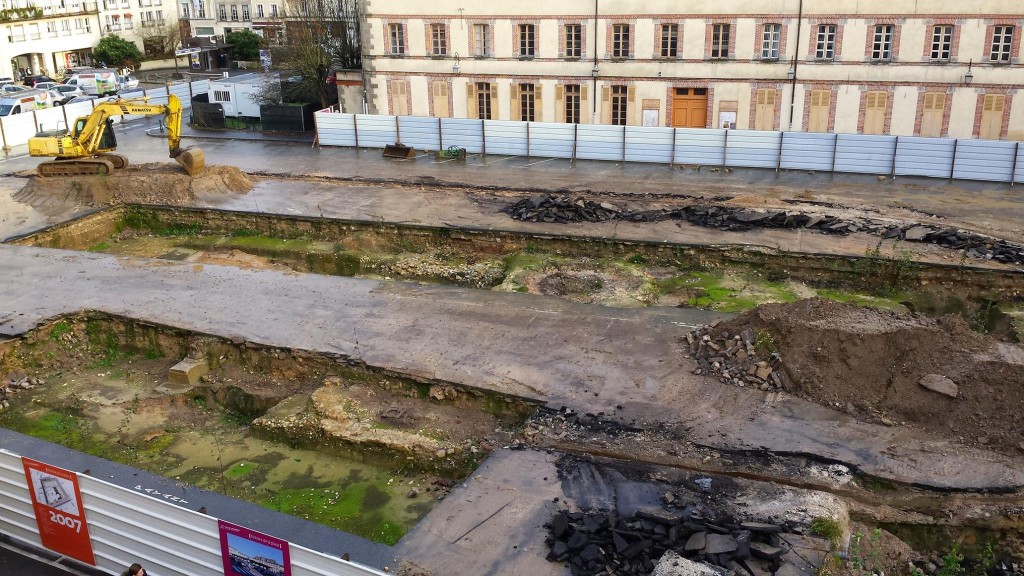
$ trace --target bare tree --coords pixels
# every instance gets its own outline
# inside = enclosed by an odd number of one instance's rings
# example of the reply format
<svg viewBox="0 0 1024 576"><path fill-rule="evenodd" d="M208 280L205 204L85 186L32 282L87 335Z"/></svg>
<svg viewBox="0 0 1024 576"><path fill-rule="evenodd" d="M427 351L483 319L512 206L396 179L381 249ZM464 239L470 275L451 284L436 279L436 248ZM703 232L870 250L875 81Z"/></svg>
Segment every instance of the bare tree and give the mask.
<svg viewBox="0 0 1024 576"><path fill-rule="evenodd" d="M180 29L177 20L162 20L149 23L145 26L136 25L134 36L143 43L145 56L162 56L172 53L181 43Z"/></svg>
<svg viewBox="0 0 1024 576"><path fill-rule="evenodd" d="M336 87L326 82L333 69L359 68L361 64L361 54L359 38L358 0L289 0L287 4L286 21L286 39L281 51L281 65L296 72L302 79L296 88L325 106L333 102L336 96Z"/></svg>

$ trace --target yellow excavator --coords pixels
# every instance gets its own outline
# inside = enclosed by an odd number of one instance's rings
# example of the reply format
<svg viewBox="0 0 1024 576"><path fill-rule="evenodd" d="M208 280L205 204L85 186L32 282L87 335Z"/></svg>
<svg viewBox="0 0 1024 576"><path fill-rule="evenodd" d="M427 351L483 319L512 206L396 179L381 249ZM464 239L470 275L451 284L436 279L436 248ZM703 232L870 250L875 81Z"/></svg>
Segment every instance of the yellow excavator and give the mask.
<svg viewBox="0 0 1024 576"><path fill-rule="evenodd" d="M126 157L112 152L116 149L116 140L113 127L113 117L127 115L163 115L166 128L171 158L183 166L188 175L194 175L205 167L205 155L201 149L195 148L184 150L180 149L182 109L180 101L175 95L169 95L167 105L147 103L148 98L124 99L98 102L90 115L77 118L70 131L64 131L55 135L38 135L28 140L29 156L56 158L37 165L37 174L42 177L109 174L129 164Z"/></svg>

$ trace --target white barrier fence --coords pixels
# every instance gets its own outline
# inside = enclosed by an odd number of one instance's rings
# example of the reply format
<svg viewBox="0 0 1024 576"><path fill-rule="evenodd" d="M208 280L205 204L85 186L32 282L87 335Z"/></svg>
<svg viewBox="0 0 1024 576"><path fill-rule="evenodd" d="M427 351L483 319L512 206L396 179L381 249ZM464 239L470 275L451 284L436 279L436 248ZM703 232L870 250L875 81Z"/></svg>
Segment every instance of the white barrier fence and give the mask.
<svg viewBox="0 0 1024 576"><path fill-rule="evenodd" d="M63 129L71 125L78 117L88 115L95 105L96 99L52 108L25 111L19 114L7 116L0 116L0 143L5 151L15 146L26 144L37 132ZM191 96L207 93L209 89L209 81L203 80L189 83L180 83L156 89L140 90L121 93L120 98L148 97L151 103L166 104L170 94L175 94L186 108L191 106ZM142 117L130 115L124 117L126 121Z"/></svg>
<svg viewBox="0 0 1024 576"><path fill-rule="evenodd" d="M78 475L87 523L97 567L112 574L120 574L130 564L139 560L156 576L223 576L224 572L217 518L190 510L84 475ZM0 450L0 533L28 544L42 547L38 528L21 458L5 450ZM385 574L376 570L298 546L289 544L291 572L294 576L367 576Z"/></svg>
<svg viewBox="0 0 1024 576"><path fill-rule="evenodd" d="M399 142L423 150L444 150L454 145L476 154L499 154L572 159L738 167L856 173L893 176L913 176L1015 183L1024 181L1024 149L1019 142L873 135L595 125L376 115L356 115L323 110L315 114L319 145L376 148Z"/></svg>

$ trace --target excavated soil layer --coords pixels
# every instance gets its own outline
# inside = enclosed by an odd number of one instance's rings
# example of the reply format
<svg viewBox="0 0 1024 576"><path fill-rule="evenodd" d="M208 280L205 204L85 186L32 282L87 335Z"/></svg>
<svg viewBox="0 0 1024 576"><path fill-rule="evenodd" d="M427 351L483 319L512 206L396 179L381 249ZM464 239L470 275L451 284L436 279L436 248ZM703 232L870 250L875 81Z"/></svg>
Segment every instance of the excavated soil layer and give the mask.
<svg viewBox="0 0 1024 576"><path fill-rule="evenodd" d="M1024 348L972 331L962 317L950 315L936 319L914 314L867 308L821 299L809 299L794 303L763 305L715 327L713 331L737 334L748 328L758 335L759 347L777 349L796 394L870 420L892 425L903 424L962 439L967 444L986 444L1011 453L1024 448ZM955 398L926 388L919 383L926 375L941 375L953 381L959 389Z"/></svg>
<svg viewBox="0 0 1024 576"><path fill-rule="evenodd" d="M186 205L191 203L197 195L239 193L251 190L253 186L252 180L237 168L232 166L208 166L195 176L188 176L181 167L172 163L151 163L138 165L131 165L108 176L79 176L64 178L31 176L23 189L14 195L15 200L32 204L58 198L64 202L92 206L120 203L133 203L175 205Z"/></svg>

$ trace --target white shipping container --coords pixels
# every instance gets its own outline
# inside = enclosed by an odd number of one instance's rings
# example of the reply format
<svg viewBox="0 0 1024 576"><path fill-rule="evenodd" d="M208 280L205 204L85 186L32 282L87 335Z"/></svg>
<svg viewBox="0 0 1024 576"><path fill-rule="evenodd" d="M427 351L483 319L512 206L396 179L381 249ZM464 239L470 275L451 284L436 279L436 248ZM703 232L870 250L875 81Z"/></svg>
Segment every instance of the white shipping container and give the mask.
<svg viewBox="0 0 1024 576"><path fill-rule="evenodd" d="M259 96L264 89L272 84L281 82L277 75L252 73L210 81L210 103L217 103L222 105L226 117L243 117L260 118Z"/></svg>

